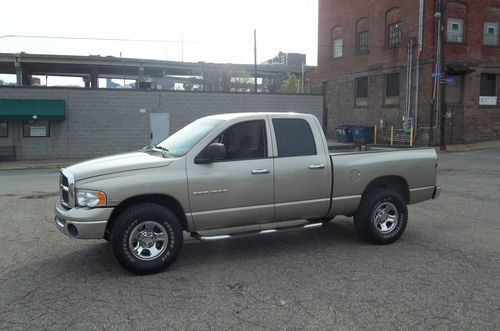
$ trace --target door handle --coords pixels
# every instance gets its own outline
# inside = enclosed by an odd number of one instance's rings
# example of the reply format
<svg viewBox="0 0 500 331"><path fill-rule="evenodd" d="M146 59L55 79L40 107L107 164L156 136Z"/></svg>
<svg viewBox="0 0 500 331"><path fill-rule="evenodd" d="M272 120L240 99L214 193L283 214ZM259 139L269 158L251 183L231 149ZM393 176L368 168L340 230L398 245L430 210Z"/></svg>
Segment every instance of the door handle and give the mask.
<svg viewBox="0 0 500 331"><path fill-rule="evenodd" d="M309 166L309 169L313 170L317 169L321 169L325 168L325 164L313 164Z"/></svg>
<svg viewBox="0 0 500 331"><path fill-rule="evenodd" d="M270 170L268 169L254 169L250 172L255 175L260 174L269 174L270 172Z"/></svg>

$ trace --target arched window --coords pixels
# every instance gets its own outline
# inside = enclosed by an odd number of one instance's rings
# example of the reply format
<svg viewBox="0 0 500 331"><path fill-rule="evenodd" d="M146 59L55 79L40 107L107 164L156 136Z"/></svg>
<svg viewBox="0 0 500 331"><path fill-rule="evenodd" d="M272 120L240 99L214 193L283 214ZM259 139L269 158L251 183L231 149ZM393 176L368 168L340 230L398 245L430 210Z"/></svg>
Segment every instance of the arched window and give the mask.
<svg viewBox="0 0 500 331"><path fill-rule="evenodd" d="M449 2L446 7L447 20L446 29L446 41L454 43L464 43L464 28L467 11L467 7L465 4L458 2Z"/></svg>
<svg viewBox="0 0 500 331"><path fill-rule="evenodd" d="M363 17L356 22L356 54L359 55L368 54L369 52L369 33L368 18L364 17Z"/></svg>
<svg viewBox="0 0 500 331"><path fill-rule="evenodd" d="M388 47L396 47L400 45L402 37L401 11L401 8L396 7L387 11L385 16L386 28L386 43Z"/></svg>
<svg viewBox="0 0 500 331"><path fill-rule="evenodd" d="M332 59L336 59L344 57L343 56L343 45L342 32L343 30L341 26L337 26L332 29L331 36L331 41Z"/></svg>
<svg viewBox="0 0 500 331"><path fill-rule="evenodd" d="M484 11L485 15L484 30L483 41L484 45L491 46L499 46L499 33L500 11L500 7L487 6Z"/></svg>

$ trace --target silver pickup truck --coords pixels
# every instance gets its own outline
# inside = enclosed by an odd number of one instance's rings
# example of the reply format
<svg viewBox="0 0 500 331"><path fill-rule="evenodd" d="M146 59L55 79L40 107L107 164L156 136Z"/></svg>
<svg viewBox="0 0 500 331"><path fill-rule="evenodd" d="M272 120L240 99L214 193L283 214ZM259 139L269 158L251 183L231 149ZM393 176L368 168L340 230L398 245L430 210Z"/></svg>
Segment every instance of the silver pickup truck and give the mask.
<svg viewBox="0 0 500 331"><path fill-rule="evenodd" d="M140 274L160 272L174 262L181 249L184 230L199 239L220 239L231 235L201 236L200 231L304 219L309 221L306 226L313 226L330 220L337 215L353 216L355 228L361 238L373 244L389 244L398 239L404 231L408 220L407 205L436 198L441 190L436 184L437 156L433 148L393 149L373 147L366 151L345 150L337 153L330 153L322 128L316 117L307 114L289 113L241 113L216 115L198 119L155 146L149 146L139 151L94 159L62 169L60 175L60 198L55 207L55 225L65 234L74 238L108 240L119 263L130 272ZM265 229L255 233L269 233L277 230Z"/></svg>

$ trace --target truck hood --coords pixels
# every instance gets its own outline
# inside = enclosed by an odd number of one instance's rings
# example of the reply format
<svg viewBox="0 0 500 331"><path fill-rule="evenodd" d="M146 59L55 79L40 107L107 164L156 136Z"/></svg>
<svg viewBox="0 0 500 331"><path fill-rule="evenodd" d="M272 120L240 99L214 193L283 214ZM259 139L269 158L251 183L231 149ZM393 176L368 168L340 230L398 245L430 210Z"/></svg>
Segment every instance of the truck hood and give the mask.
<svg viewBox="0 0 500 331"><path fill-rule="evenodd" d="M80 180L92 177L126 171L167 166L173 161L173 159L163 158L160 153L153 153L151 154L139 151L137 152L124 153L103 157L97 158L75 164L66 169L71 172L76 180Z"/></svg>

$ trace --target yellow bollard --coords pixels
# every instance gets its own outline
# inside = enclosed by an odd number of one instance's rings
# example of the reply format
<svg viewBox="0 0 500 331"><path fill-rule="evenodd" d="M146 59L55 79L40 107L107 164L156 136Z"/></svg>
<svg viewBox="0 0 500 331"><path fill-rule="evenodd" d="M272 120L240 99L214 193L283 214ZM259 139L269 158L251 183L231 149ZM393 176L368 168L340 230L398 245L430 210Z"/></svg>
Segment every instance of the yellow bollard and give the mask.
<svg viewBox="0 0 500 331"><path fill-rule="evenodd" d="M374 144L377 144L377 127L375 124L374 129Z"/></svg>
<svg viewBox="0 0 500 331"><path fill-rule="evenodd" d="M413 146L413 127L411 127L410 130L410 146Z"/></svg>
<svg viewBox="0 0 500 331"><path fill-rule="evenodd" d="M395 127L391 126L390 139L390 143L391 147L393 145L394 137L394 128Z"/></svg>

